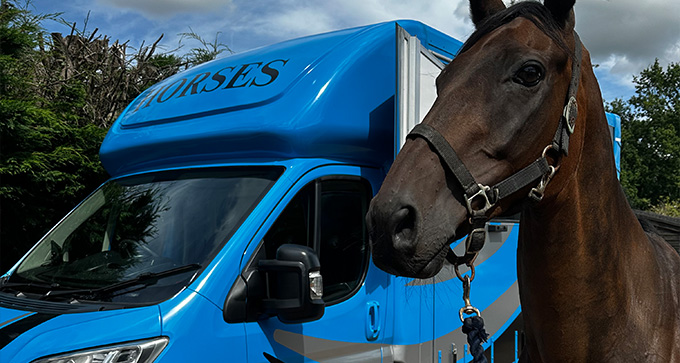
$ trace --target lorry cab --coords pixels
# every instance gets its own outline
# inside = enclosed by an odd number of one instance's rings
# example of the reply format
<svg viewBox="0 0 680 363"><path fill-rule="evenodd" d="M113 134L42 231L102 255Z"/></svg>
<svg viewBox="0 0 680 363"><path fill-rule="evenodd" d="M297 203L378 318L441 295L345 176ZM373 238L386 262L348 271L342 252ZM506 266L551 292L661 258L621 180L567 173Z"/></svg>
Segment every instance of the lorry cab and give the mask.
<svg viewBox="0 0 680 363"><path fill-rule="evenodd" d="M450 265L434 278L419 280L389 275L373 266L364 219L371 197L377 192L407 132L422 119L437 95L433 83L440 70L454 57L462 43L416 21L397 21L338 31L289 41L202 64L153 86L136 98L114 123L101 146L100 159L112 177L54 226L0 281L0 361L5 362L348 362L433 362L470 361L457 312L462 305L462 287ZM515 262L518 227L514 219L490 222L487 245L480 255L471 299L481 311L492 339L484 347L498 359L513 360L521 344L521 320Z"/></svg>

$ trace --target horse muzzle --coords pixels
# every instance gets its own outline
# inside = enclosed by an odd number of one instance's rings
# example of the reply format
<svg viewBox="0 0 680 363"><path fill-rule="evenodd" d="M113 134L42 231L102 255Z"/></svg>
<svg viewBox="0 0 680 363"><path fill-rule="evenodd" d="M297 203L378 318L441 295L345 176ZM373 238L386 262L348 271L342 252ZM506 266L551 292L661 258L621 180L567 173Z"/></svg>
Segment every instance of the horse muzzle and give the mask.
<svg viewBox="0 0 680 363"><path fill-rule="evenodd" d="M406 204L383 204L377 196L372 202L367 217L367 222L372 250L373 260L377 267L389 273L399 276L422 278L432 277L441 270L448 250L449 242L454 239L454 234L450 232L446 234L422 233L422 227L423 220L415 206Z"/></svg>

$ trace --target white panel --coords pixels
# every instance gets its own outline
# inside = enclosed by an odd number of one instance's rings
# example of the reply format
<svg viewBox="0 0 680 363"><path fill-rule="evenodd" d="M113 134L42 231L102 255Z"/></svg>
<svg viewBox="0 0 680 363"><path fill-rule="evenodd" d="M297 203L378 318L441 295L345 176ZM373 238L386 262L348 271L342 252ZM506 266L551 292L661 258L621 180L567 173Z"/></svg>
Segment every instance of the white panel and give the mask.
<svg viewBox="0 0 680 363"><path fill-rule="evenodd" d="M441 63L436 63L430 60L425 54L421 52L420 71L420 80L419 88L420 92L419 103L419 113L418 122L422 121L433 104L437 96L436 85L436 79L441 71Z"/></svg>
<svg viewBox="0 0 680 363"><path fill-rule="evenodd" d="M444 67L443 63L429 50L422 46L418 38L409 34L402 28L397 25L397 96L395 139L395 156L406 141L406 137L416 124L422 121L436 99L436 78Z"/></svg>

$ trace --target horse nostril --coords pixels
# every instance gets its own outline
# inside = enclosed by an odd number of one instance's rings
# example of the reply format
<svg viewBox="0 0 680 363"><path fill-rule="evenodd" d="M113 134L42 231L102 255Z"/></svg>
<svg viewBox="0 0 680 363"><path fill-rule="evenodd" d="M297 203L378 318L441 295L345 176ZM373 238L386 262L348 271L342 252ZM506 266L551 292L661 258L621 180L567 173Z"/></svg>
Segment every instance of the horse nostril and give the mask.
<svg viewBox="0 0 680 363"><path fill-rule="evenodd" d="M416 215L415 210L411 207L405 207L395 212L392 217L395 228L393 233L394 239L394 247L398 249L407 249L412 248L416 233L415 225L416 223Z"/></svg>

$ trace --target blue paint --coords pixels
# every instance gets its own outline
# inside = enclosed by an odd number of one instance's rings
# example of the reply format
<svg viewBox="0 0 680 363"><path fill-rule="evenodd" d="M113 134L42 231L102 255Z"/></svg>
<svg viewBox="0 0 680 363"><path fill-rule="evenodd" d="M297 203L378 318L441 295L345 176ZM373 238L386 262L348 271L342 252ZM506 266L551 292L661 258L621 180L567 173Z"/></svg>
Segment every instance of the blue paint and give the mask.
<svg viewBox="0 0 680 363"><path fill-rule="evenodd" d="M621 124L621 119L619 115L614 114L610 113L606 113L606 116L612 138L615 162L616 167L617 175L620 179L621 165L621 149L622 145Z"/></svg>
<svg viewBox="0 0 680 363"><path fill-rule="evenodd" d="M381 330L380 305L378 301L371 301L367 303L367 313L368 317L366 320L366 336L369 341L373 341L378 338Z"/></svg>

